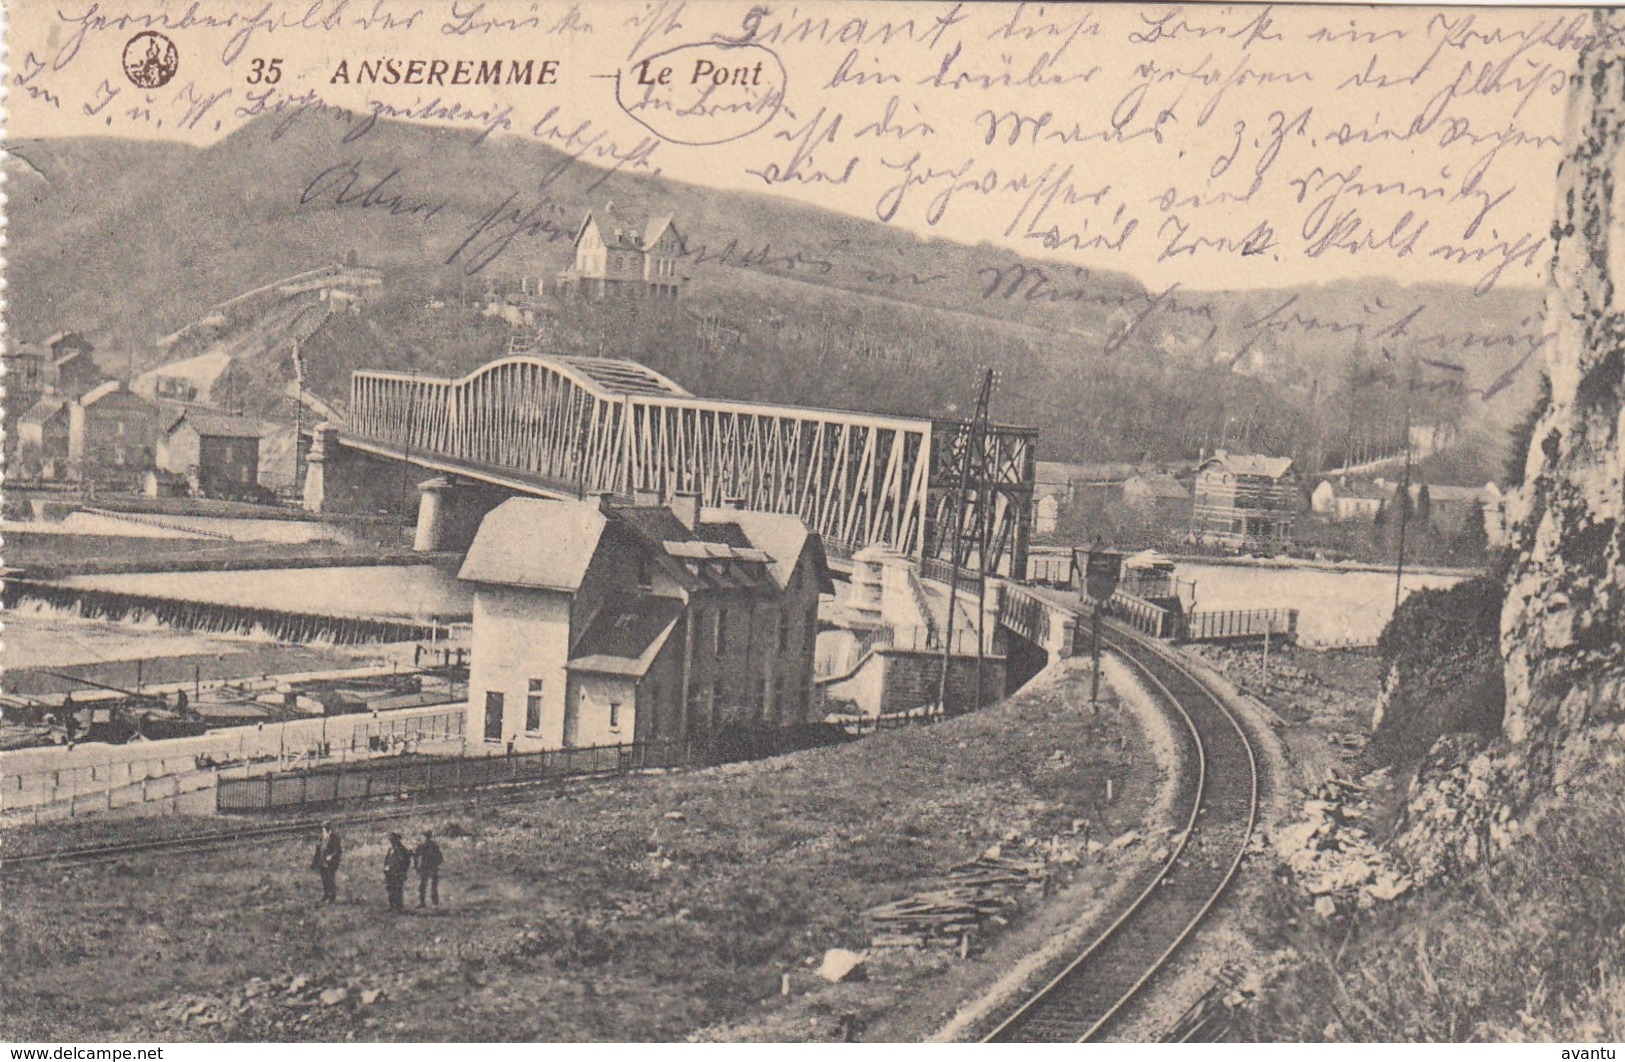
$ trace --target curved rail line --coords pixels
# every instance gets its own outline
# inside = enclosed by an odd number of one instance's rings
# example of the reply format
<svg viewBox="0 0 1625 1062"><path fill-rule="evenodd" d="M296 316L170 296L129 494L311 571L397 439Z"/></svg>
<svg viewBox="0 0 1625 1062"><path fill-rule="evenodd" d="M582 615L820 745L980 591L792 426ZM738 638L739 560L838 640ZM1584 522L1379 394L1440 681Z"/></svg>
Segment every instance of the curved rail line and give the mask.
<svg viewBox="0 0 1625 1062"><path fill-rule="evenodd" d="M1187 772L1186 789L1191 804L1186 828L1173 853L1100 936L984 1038L986 1042L1079 1042L1095 1039L1114 1022L1195 930L1233 881L1257 821L1259 779L1257 759L1245 729L1220 698L1183 666L1147 647L1139 635L1113 624L1102 641L1123 656L1184 721L1195 743L1195 772Z"/></svg>

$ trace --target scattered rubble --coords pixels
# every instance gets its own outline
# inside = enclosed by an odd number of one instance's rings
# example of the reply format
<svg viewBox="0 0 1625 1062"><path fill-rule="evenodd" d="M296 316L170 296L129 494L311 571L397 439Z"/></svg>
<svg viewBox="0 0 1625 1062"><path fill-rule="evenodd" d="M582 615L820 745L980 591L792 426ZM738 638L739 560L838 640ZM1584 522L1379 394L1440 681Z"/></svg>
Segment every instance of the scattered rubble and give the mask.
<svg viewBox="0 0 1625 1062"><path fill-rule="evenodd" d="M389 999L389 988L367 984L363 979L332 974L317 976L299 974L277 979L252 978L236 989L208 995L187 995L153 1006L154 1016L198 1034L211 1029L230 1039L275 1039L277 1035L306 1029L314 1024L345 1026L355 1022L366 1023L366 1014Z"/></svg>
<svg viewBox="0 0 1625 1062"><path fill-rule="evenodd" d="M1349 905L1367 909L1376 902L1394 899L1413 888L1413 879L1395 864L1394 858L1374 844L1364 824L1369 818L1369 793L1385 785L1387 769L1368 774L1358 782L1332 776L1303 802L1303 819L1275 828L1269 841L1307 894L1316 897L1314 910L1327 919Z"/></svg>

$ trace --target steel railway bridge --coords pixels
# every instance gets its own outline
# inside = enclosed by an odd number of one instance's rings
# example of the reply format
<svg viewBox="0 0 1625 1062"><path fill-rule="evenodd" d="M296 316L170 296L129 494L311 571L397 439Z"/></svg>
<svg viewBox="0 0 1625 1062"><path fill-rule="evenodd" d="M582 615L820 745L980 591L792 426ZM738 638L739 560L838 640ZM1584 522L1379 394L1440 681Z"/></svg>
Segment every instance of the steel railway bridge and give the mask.
<svg viewBox="0 0 1625 1062"><path fill-rule="evenodd" d="M520 353L488 364L458 380L392 371L354 372L348 421L323 455L331 467L349 452L404 463L503 491L555 497L695 492L704 503L797 514L819 535L834 558L877 543L919 560L952 558L955 498L977 435L968 422L815 409L696 397L657 372L627 360ZM990 490L966 495L959 557L967 567L980 570L979 516L985 506L991 515L988 571L1019 578L1026 570L1037 429L995 426L982 435L985 466L993 471Z"/></svg>

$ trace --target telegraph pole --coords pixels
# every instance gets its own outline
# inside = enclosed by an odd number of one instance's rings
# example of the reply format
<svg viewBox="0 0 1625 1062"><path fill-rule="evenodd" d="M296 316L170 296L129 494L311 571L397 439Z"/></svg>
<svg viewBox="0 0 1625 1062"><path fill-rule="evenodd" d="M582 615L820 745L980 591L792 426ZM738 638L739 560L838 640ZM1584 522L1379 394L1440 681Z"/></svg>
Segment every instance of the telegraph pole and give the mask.
<svg viewBox="0 0 1625 1062"><path fill-rule="evenodd" d="M301 462L301 446L304 372L298 337L293 337L292 342L292 359L296 385L295 429L294 440L294 486L296 490L302 489Z"/></svg>
<svg viewBox="0 0 1625 1062"><path fill-rule="evenodd" d="M1399 494L1400 512L1394 605L1396 615L1400 605L1408 519L1411 504L1410 491L1412 468L1412 454L1410 425L1411 415L1410 401L1414 383L1414 367L1408 384L1404 404L1404 463L1402 481Z"/></svg>
<svg viewBox="0 0 1625 1062"><path fill-rule="evenodd" d="M985 434L987 413L993 378L992 369L986 369L984 375L973 418L967 428L965 444L961 456L960 481L954 494L950 584L947 606L947 618L939 683L938 710L946 715L946 700L952 651L964 526L964 511L966 495L970 486L971 468L983 448L982 438Z"/></svg>

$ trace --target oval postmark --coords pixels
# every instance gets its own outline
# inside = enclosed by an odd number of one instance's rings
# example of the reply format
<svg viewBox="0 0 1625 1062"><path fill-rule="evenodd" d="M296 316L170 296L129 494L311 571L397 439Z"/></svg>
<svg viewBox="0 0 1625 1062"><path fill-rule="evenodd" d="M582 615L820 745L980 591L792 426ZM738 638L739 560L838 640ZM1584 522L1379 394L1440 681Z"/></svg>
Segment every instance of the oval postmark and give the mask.
<svg viewBox="0 0 1625 1062"><path fill-rule="evenodd" d="M179 65L179 53L173 41L163 34L151 29L136 34L127 43L123 51L122 64L128 80L139 88L152 89L162 87L174 77Z"/></svg>
<svg viewBox="0 0 1625 1062"><path fill-rule="evenodd" d="M617 102L630 116L665 141L688 145L715 145L747 137L765 127L783 106L787 77L783 63L771 49L753 44L702 43L679 46L629 63L620 70L616 88Z"/></svg>

